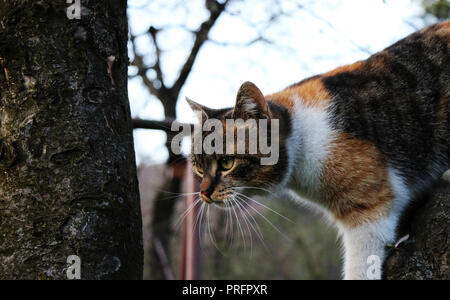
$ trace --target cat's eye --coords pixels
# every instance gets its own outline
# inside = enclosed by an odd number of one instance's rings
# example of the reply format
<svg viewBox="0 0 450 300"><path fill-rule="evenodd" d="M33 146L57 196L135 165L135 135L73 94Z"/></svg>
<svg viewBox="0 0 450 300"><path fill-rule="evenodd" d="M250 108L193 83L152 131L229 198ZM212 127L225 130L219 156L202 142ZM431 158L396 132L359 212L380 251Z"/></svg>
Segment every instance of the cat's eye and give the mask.
<svg viewBox="0 0 450 300"><path fill-rule="evenodd" d="M203 175L203 171L204 172L202 167L199 165L195 165L195 168L198 174L199 173L201 175Z"/></svg>
<svg viewBox="0 0 450 300"><path fill-rule="evenodd" d="M222 169L226 171L230 170L234 165L235 161L234 158L230 157L226 157L228 158L221 158L219 162Z"/></svg>

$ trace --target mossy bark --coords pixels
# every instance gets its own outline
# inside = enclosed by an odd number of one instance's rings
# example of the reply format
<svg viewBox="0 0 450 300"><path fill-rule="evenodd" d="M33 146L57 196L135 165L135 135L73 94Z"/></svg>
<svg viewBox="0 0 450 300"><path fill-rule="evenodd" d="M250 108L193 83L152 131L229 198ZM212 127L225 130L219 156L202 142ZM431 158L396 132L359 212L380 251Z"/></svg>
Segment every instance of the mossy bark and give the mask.
<svg viewBox="0 0 450 300"><path fill-rule="evenodd" d="M385 278L391 280L446 280L450 279L450 271L449 267L450 259L450 182L442 180L440 184L435 188L431 195L424 200L420 206L415 208L413 213L410 217L401 235L406 234L410 235L409 239L392 249L389 257L385 265Z"/></svg>
<svg viewBox="0 0 450 300"><path fill-rule="evenodd" d="M127 95L127 35L126 0L82 0L81 19L68 19L66 13L68 5L65 0L24 0L20 1L0 0L0 244L0 279L66 279L67 257L76 254L81 258L81 279L141 279L143 260L141 221L129 105Z"/></svg>

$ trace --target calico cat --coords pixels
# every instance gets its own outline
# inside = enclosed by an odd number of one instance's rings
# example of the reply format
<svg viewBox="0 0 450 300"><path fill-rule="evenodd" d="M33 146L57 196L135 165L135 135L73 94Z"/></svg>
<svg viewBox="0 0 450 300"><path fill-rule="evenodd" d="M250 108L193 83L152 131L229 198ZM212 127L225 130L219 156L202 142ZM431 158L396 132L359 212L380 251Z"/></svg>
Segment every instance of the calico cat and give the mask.
<svg viewBox="0 0 450 300"><path fill-rule="evenodd" d="M418 31L369 58L296 83L277 93L265 96L254 84L247 82L239 88L235 108L212 110L189 100L192 109L206 117L221 120L224 127L226 119L256 119L279 120L279 161L273 165L261 165L258 159L259 153L251 155L192 154L194 170L201 180L201 199L207 203L223 204L233 198L236 192L247 193L242 186L271 188L274 192L290 189L329 216L337 226L345 248L344 279L381 279L381 272L368 273L368 264L373 256L384 262L386 244L395 242L395 233L400 216L409 203L432 186L450 166L450 21L446 21Z"/></svg>

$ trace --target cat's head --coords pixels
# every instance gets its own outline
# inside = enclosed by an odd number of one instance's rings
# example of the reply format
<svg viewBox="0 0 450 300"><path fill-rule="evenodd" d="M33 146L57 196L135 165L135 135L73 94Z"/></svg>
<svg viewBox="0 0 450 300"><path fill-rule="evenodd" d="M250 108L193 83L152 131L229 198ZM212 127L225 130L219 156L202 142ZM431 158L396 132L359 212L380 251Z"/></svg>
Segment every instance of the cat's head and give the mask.
<svg viewBox="0 0 450 300"><path fill-rule="evenodd" d="M194 172L201 182L200 189L201 200L209 204L213 203L221 206L227 206L235 200L269 188L282 182L288 174L288 156L286 142L290 132L290 116L286 108L266 100L260 90L252 83L246 82L238 90L235 107L223 109L211 109L187 99L188 103L199 118L200 123L192 138L191 160L193 164Z"/></svg>

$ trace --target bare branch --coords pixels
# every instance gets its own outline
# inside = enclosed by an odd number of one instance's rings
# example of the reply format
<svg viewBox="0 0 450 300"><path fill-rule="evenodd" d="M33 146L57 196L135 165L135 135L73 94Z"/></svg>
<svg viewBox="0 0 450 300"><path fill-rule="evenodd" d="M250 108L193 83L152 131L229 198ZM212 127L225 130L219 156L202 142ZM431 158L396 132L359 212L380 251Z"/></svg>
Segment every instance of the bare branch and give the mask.
<svg viewBox="0 0 450 300"><path fill-rule="evenodd" d="M220 3L215 0L206 0L206 7L210 13L209 19L202 23L198 31L196 31L194 43L188 58L187 59L181 70L178 78L175 82L172 88L171 88L174 94L178 95L182 87L187 79L195 61L202 46L208 39L208 36L211 29L215 24L217 20L225 9L229 1L228 0L223 3Z"/></svg>
<svg viewBox="0 0 450 300"><path fill-rule="evenodd" d="M160 30L155 28L156 27L151 26L148 31L152 39L155 50L156 59L153 67L152 67L156 72L156 76L157 80L161 83L161 86L164 90L165 88L164 80L160 64L161 52L161 50L158 44L157 39L157 34Z"/></svg>
<svg viewBox="0 0 450 300"><path fill-rule="evenodd" d="M298 9L302 9L308 13L309 15L318 20L322 22L335 32L335 33L339 35L350 43L359 50L367 54L371 55L374 53L368 49L367 48L360 45L355 42L347 36L346 36L336 29L332 23L326 19L318 15L311 10L304 6L305 5L298 4Z"/></svg>
<svg viewBox="0 0 450 300"><path fill-rule="evenodd" d="M132 62L131 63L132 65L137 67L138 71L136 76L140 76L142 79L144 84L150 91L150 92L158 98L160 98L160 97L162 93L161 89L165 88L164 83L158 79L161 83L160 87L155 86L155 82L149 79L147 75L147 71L151 69L154 69L156 67L147 67L144 63L143 56L139 55L136 50L135 47L135 36L131 34L131 38L132 45L131 47L133 52L134 58ZM160 76L161 76L162 79L162 73Z"/></svg>
<svg viewBox="0 0 450 300"><path fill-rule="evenodd" d="M171 128L173 123L176 121L180 128L183 128L187 126L191 128L191 132L193 128L193 124L181 123L172 118L167 118L163 120L162 121L154 120L133 119L132 121L134 130L135 129L144 129L161 130L167 132L172 132ZM175 132L177 131L172 131Z"/></svg>
<svg viewBox="0 0 450 300"><path fill-rule="evenodd" d="M258 36L258 37L246 42L240 43L232 42L228 42L218 41L211 39L208 41L219 46L226 46L245 47L250 46L259 42L265 43L268 44L274 44L274 42L262 36Z"/></svg>

